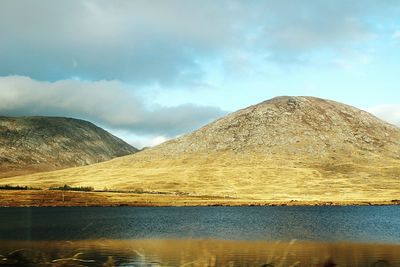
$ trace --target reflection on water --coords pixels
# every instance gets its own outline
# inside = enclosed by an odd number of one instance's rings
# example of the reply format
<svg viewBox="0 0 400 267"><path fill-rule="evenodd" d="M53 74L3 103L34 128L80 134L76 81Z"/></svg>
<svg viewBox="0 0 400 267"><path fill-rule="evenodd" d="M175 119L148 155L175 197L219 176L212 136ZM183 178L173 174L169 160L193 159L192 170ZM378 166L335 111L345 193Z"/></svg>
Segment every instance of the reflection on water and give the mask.
<svg viewBox="0 0 400 267"><path fill-rule="evenodd" d="M131 207L107 208L0 208L0 267L7 266L209 266L263 266L276 267L303 266L326 267L342 266L357 267L369 267L400 266L400 206L387 206L383 207L193 207L177 208L171 207L137 208ZM282 240L277 242L270 240Z"/></svg>
<svg viewBox="0 0 400 267"><path fill-rule="evenodd" d="M160 240L156 239L150 240L104 240L66 241L9 241L0 243L1 265L12 266L211 266L318 266L322 267L345 266L375 266L400 266L400 245L357 244L351 243L322 243L293 241L289 242L207 240Z"/></svg>

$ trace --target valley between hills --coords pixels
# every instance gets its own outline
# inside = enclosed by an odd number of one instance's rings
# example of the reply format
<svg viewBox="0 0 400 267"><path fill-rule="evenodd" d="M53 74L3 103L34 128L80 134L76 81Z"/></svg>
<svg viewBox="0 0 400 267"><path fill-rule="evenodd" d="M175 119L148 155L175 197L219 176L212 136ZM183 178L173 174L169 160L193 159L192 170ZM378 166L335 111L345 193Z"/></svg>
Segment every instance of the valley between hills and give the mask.
<svg viewBox="0 0 400 267"><path fill-rule="evenodd" d="M146 150L98 163L54 171L9 177L0 179L0 185L25 186L43 190L0 190L0 206L185 206L202 205L375 205L400 204L400 129L377 118L369 113L341 103L312 97L278 97L232 113L193 132ZM47 190L64 186L93 188L93 192L82 192Z"/></svg>

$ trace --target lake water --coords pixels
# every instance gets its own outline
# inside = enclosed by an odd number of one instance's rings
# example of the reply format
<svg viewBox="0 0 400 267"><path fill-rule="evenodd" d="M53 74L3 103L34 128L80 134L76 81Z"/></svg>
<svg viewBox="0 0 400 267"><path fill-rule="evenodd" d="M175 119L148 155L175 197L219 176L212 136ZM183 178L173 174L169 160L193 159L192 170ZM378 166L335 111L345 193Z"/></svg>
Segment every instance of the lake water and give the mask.
<svg viewBox="0 0 400 267"><path fill-rule="evenodd" d="M110 266L260 266L323 266L367 266L400 266L400 206L327 207L144 207L86 208L0 208L0 253L4 264L19 264L23 261L34 266L39 262L45 266L102 266L106 263ZM7 254L21 248L26 250L14 252L18 254L13 261ZM74 258L75 253L83 253Z"/></svg>

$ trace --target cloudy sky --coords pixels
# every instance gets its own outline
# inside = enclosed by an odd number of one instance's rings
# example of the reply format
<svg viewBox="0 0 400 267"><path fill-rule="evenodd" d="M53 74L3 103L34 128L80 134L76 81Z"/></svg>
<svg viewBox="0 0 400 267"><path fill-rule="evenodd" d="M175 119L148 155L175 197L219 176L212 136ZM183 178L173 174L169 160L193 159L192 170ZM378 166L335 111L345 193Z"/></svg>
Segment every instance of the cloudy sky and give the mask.
<svg viewBox="0 0 400 267"><path fill-rule="evenodd" d="M400 1L394 0L333 0L254 0L134 0L130 1L108 0L1 0L0 5L0 115L38 115L67 116L89 120L103 127L137 147L150 146L197 128L229 112L281 95L311 95L340 101L372 112L383 119L400 126Z"/></svg>

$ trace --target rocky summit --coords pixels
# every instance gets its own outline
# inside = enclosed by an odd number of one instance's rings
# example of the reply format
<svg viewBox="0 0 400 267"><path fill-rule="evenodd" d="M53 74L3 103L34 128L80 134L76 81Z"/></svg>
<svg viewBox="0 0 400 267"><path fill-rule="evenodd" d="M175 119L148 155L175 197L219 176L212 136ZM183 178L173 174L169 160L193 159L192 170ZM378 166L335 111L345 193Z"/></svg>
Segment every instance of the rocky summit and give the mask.
<svg viewBox="0 0 400 267"><path fill-rule="evenodd" d="M328 154L354 153L360 155L368 153L374 153L400 159L400 129L381 120L369 113L353 107L333 101L312 97L294 97L284 96L275 98L235 112L208 125L192 133L165 143L154 149L158 152L168 155L191 153L221 151L232 151L240 153L255 153L287 155L293 156L298 155L320 157L324 157Z"/></svg>
<svg viewBox="0 0 400 267"><path fill-rule="evenodd" d="M89 122L81 120L69 118L51 117L0 117L0 177L14 176L18 174L29 173L40 171L46 171L91 164L109 160L113 158L130 154L138 150L102 129Z"/></svg>
<svg viewBox="0 0 400 267"><path fill-rule="evenodd" d="M211 123L196 131L135 154L119 158L99 164L28 176L23 176L2 180L5 183L46 188L64 184L121 190L160 193L160 197L170 194L175 194L200 198L200 202L208 198L231 199L241 203L266 202L270 203L279 202L290 203L298 201L342 202L359 203L386 201L396 201L400 199L400 129L393 125L389 124L362 110L333 101L312 97L289 97L285 96L272 99L230 114Z"/></svg>

